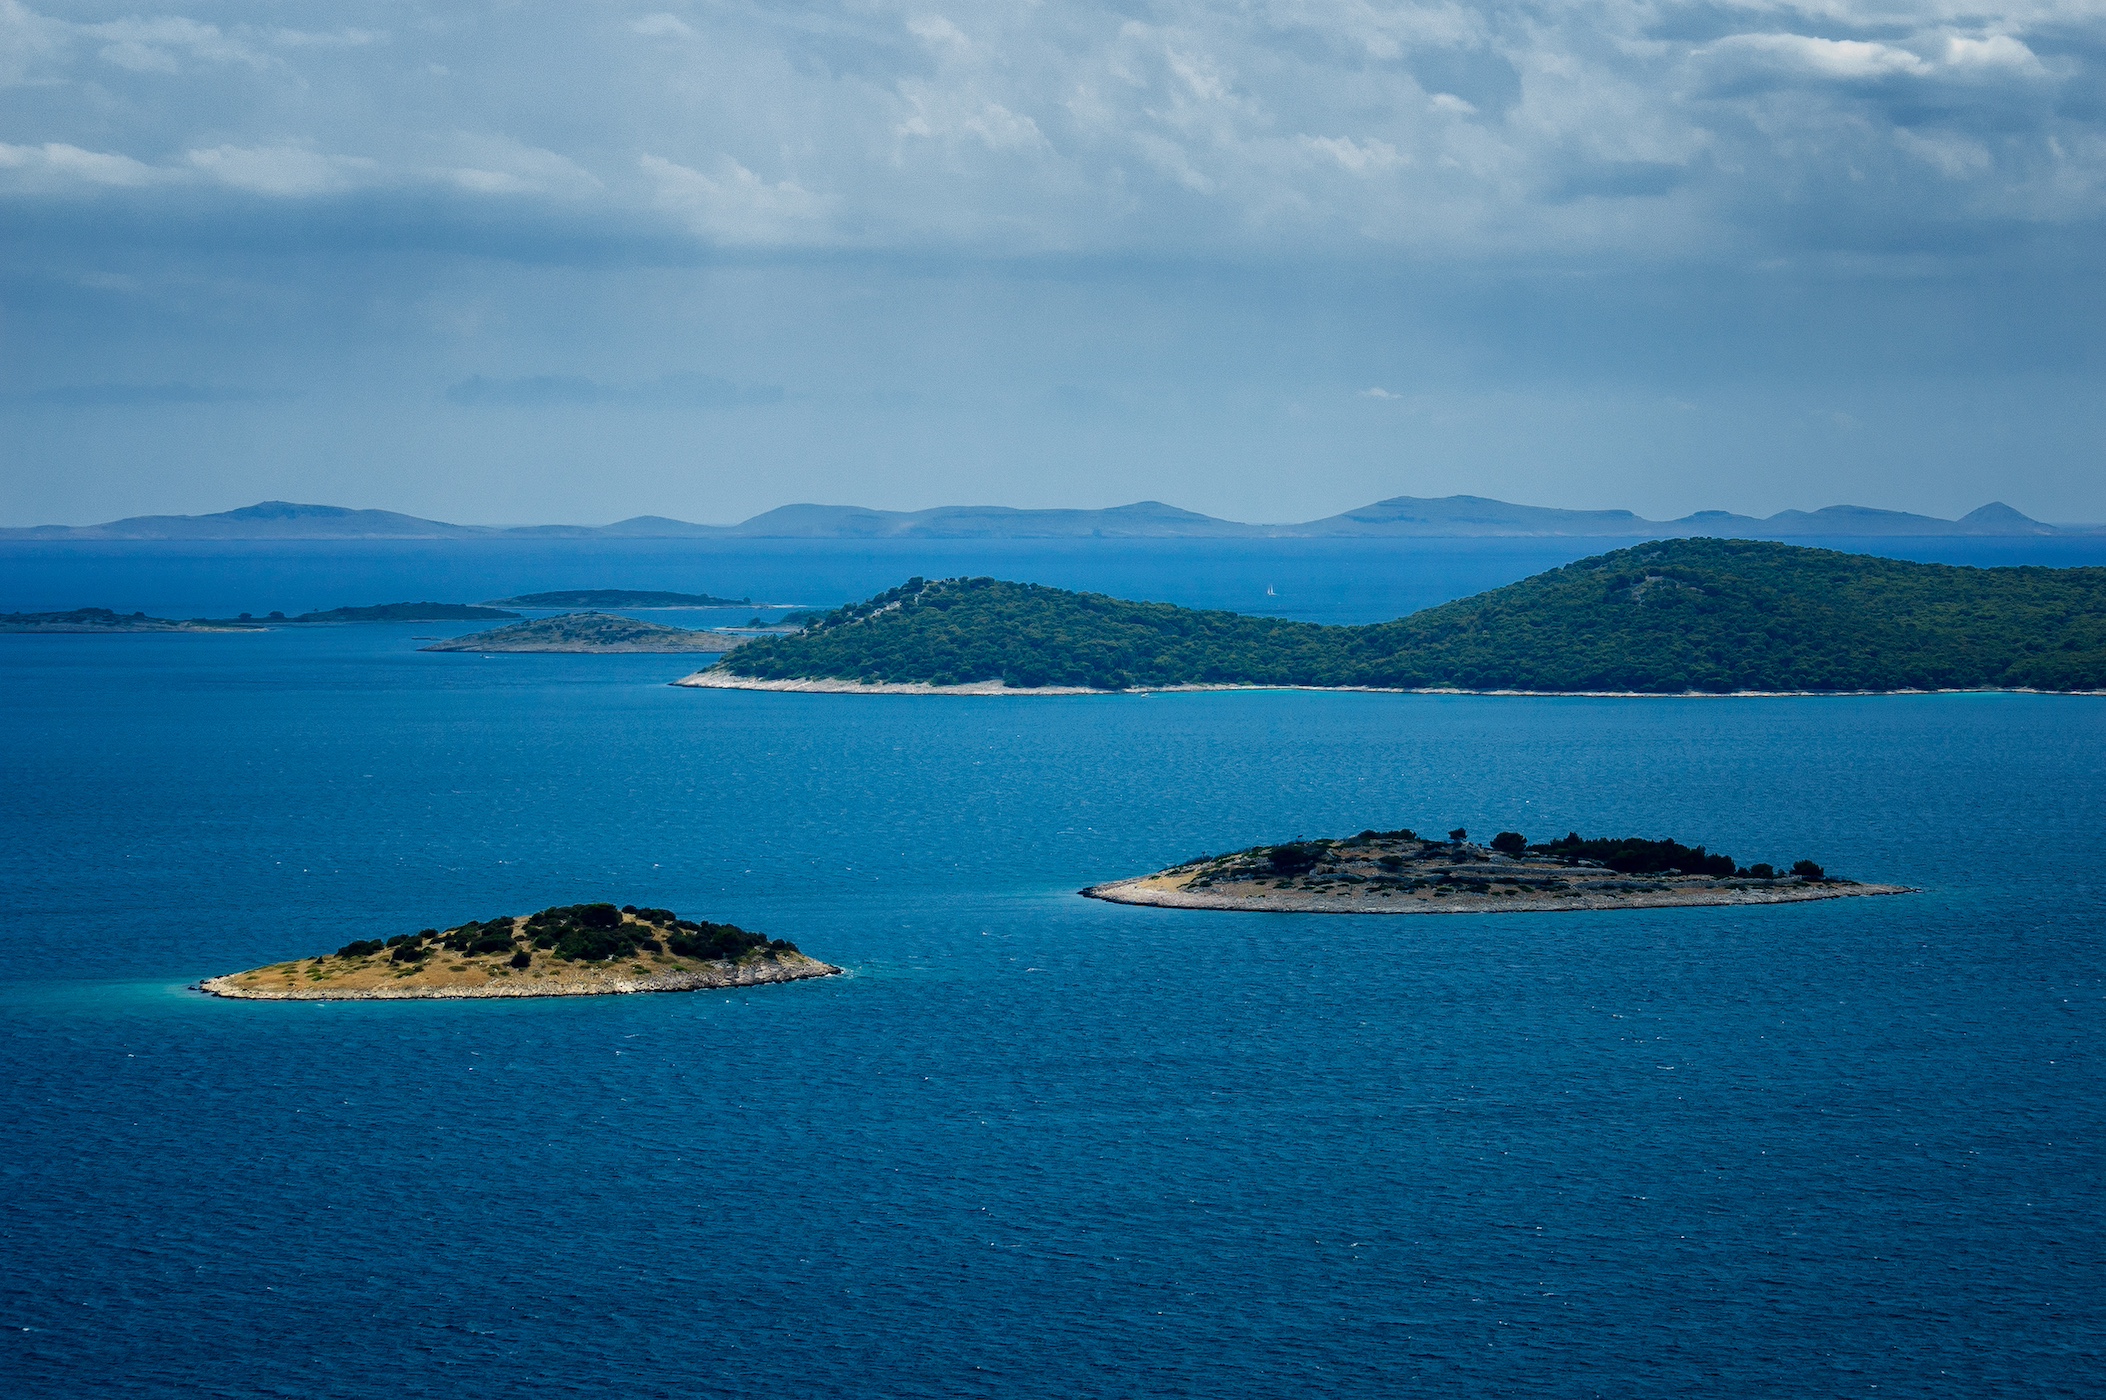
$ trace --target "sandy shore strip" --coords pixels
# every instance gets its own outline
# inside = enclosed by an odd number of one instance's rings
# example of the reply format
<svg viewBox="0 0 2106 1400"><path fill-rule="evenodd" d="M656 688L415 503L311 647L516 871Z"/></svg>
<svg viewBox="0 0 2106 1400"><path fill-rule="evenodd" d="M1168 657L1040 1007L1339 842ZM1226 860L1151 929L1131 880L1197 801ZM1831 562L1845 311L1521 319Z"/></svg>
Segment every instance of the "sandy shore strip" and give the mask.
<svg viewBox="0 0 2106 1400"><path fill-rule="evenodd" d="M737 964L720 963L691 970L660 970L637 976L624 965L620 970L592 965L574 965L561 976L542 979L515 978L468 985L416 985L334 989L283 975L279 969L302 967L298 962L200 981L197 990L223 998L286 1001L349 1001L463 999L570 996L699 991L758 986L842 975L844 970L796 953Z"/></svg>
<svg viewBox="0 0 2106 1400"><path fill-rule="evenodd" d="M1104 883L1078 891L1086 897L1128 905L1231 912L1390 915L1487 914L1780 904L1862 896L1913 893L1910 887L1839 882L1786 889L1718 889L1584 893L1556 898L1504 897L1469 894L1338 895L1298 891L1235 895L1196 893L1181 888L1182 879L1154 875Z"/></svg>
<svg viewBox="0 0 2106 1400"><path fill-rule="evenodd" d="M1356 686L1329 687L1300 685L1200 684L1108 690L1085 687L1009 687L996 680L954 685L915 683L869 683L827 678L766 679L745 677L708 669L668 683L679 687L795 693L859 695L1031 696L1087 696L1276 691L1304 691L1313 693L1427 695L1490 697L1664 699L1830 698L1964 694L2021 694L2106 696L2106 691L2043 691L2032 688L1856 691L1748 691L1720 692L1544 691L1439 687L1399 688Z"/></svg>
<svg viewBox="0 0 2106 1400"><path fill-rule="evenodd" d="M997 681L945 686L922 684L865 683L832 679L786 679L772 680L742 677L707 669L669 683L680 687L806 693L870 695L1064 696L1102 695L1128 693L1077 687L1010 688Z"/></svg>

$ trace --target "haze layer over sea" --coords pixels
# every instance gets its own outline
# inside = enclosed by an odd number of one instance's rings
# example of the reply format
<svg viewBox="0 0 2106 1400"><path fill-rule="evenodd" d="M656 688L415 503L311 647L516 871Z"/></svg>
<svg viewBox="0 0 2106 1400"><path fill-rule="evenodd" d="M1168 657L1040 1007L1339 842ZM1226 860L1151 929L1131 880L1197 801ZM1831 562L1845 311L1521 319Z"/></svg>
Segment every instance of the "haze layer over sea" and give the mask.
<svg viewBox="0 0 2106 1400"><path fill-rule="evenodd" d="M2106 700L2055 696L1578 700L1267 692L1051 699L867 698L672 689L684 658L420 654L430 623L205 635L2 636L0 1014L7 1033L0 1364L10 1394L955 1396L2088 1395L2101 1368L2101 1178ZM1253 555L1130 546L904 552L789 544L676 567L623 550L580 562L336 547L340 553L0 552L1 608L101 604L183 616L589 585L676 587L825 604L921 573L983 572L1337 622L1389 616L1609 546L1537 540ZM1772 908L1423 918L1211 915L1100 905L1072 891L1205 852L1371 826L1659 835L1921 888L1915 895ZM185 990L198 977L417 928L595 898L659 905L789 938L852 976L735 995L340 1005L218 1002Z"/></svg>
<svg viewBox="0 0 2106 1400"><path fill-rule="evenodd" d="M12 541L0 543L0 611L44 611L96 606L182 617L306 611L390 601L472 601L564 588L610 587L667 589L798 605L836 605L898 585L911 576L985 575L1149 600L1333 623L1384 621L1638 541L1570 537L1371 540L549 540L221 542L98 542ZM1934 562L1983 565L2106 565L2106 536L2084 537L1934 537L1794 540L1798 544Z"/></svg>

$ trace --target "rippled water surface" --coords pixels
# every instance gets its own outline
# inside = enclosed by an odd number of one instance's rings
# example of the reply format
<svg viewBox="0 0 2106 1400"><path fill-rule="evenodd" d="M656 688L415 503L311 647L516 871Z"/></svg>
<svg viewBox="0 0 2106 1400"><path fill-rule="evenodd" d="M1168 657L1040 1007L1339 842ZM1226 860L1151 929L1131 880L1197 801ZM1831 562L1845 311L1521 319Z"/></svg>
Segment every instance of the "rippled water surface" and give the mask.
<svg viewBox="0 0 2106 1400"><path fill-rule="evenodd" d="M14 1395L1582 1396L2096 1395L2101 1361L2101 979L2106 700L2017 696L1611 701L1260 693L1040 700L841 698L670 689L681 659L420 655L407 627L199 637L0 637L0 870L1 1087L0 1374ZM1082 884L1252 842L1373 825L1670 834L1756 861L1813 857L1846 874L1921 886L1917 895L1761 909L1413 918L1212 915L1104 906L1072 894ZM659 904L789 937L851 976L742 994L396 1005L243 1005L185 991L197 977L373 936L590 897Z"/></svg>

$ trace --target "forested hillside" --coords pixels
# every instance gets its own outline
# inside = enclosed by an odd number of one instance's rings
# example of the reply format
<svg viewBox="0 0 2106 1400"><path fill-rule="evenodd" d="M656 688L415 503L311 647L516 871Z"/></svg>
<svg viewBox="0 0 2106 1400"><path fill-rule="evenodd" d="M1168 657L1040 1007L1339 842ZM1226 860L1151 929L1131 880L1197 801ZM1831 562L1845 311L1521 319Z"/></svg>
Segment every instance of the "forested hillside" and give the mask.
<svg viewBox="0 0 2106 1400"><path fill-rule="evenodd" d="M824 616L798 636L751 643L720 668L751 679L830 678L868 682L1124 688L1227 684L1646 692L1975 688L2106 689L2106 569L1966 569L1751 541L1688 539L1621 549L1382 625L1334 627L1135 602L990 579L920 580Z"/></svg>

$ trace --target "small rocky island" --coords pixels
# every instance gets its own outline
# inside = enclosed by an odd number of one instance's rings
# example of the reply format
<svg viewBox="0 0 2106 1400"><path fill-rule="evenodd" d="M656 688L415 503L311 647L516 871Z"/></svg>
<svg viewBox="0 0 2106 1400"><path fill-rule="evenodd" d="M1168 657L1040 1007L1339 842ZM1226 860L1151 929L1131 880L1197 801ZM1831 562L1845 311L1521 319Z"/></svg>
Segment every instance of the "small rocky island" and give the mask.
<svg viewBox="0 0 2106 1400"><path fill-rule="evenodd" d="M430 652L603 654L620 653L725 653L748 641L748 637L703 630L677 628L601 612L579 612L525 622L476 633L421 648Z"/></svg>
<svg viewBox="0 0 2106 1400"><path fill-rule="evenodd" d="M1904 887L1836 879L1808 859L1781 870L1763 862L1741 867L1731 857L1667 840L1580 837L1578 833L1535 845L1516 832L1502 832L1485 845L1471 842L1460 828L1441 841L1403 830L1362 832L1348 839L1291 842L1200 858L1153 874L1089 887L1081 894L1116 903L1195 909L1354 914L1485 913L1764 904L1907 892Z"/></svg>
<svg viewBox="0 0 2106 1400"><path fill-rule="evenodd" d="M548 908L526 917L503 915L445 929L349 943L334 953L203 980L198 989L213 995L239 999L306 1000L462 999L689 991L751 986L838 975L843 970L803 955L794 944L729 925L684 919L665 909L595 903Z"/></svg>

